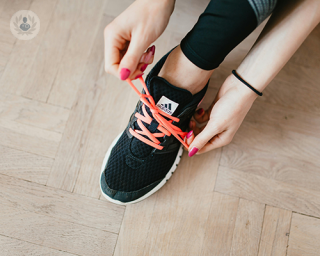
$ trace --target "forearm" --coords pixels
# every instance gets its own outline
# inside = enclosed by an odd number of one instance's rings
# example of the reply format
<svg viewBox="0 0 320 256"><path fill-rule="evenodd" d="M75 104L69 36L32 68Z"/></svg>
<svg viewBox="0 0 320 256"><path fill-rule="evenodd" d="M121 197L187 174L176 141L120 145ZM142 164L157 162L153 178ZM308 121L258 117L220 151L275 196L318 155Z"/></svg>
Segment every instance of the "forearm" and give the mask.
<svg viewBox="0 0 320 256"><path fill-rule="evenodd" d="M290 0L282 2L275 10L261 34L254 45L238 68L237 71L242 78L261 92L272 80L287 62L314 28L320 21L320 1L316 0L300 0L296 1Z"/></svg>

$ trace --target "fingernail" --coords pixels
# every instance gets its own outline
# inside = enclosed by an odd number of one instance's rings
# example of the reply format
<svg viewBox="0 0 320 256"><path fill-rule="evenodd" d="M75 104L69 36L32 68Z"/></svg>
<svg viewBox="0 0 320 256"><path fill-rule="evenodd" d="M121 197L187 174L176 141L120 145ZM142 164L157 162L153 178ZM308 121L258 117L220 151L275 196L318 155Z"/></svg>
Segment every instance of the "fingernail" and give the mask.
<svg viewBox="0 0 320 256"><path fill-rule="evenodd" d="M144 72L148 65L149 64L144 64L141 68L140 70L143 72Z"/></svg>
<svg viewBox="0 0 320 256"><path fill-rule="evenodd" d="M192 135L193 133L193 130L189 131L189 132L186 136L188 140Z"/></svg>
<svg viewBox="0 0 320 256"><path fill-rule="evenodd" d="M130 74L130 70L126 68L122 68L120 72L120 79L122 80L126 80L128 78Z"/></svg>
<svg viewBox="0 0 320 256"><path fill-rule="evenodd" d="M197 110L197 114L200 115L202 115L204 111L204 110L205 109L201 108Z"/></svg>
<svg viewBox="0 0 320 256"><path fill-rule="evenodd" d="M150 50L150 53L151 51L153 56L155 53L155 45L153 45Z"/></svg>
<svg viewBox="0 0 320 256"><path fill-rule="evenodd" d="M144 62L148 63L152 57L153 55L151 51L146 55Z"/></svg>
<svg viewBox="0 0 320 256"><path fill-rule="evenodd" d="M138 75L134 78L136 79L142 77L144 73Z"/></svg>
<svg viewBox="0 0 320 256"><path fill-rule="evenodd" d="M199 149L195 147L194 147L189 151L188 156L191 157L197 153Z"/></svg>

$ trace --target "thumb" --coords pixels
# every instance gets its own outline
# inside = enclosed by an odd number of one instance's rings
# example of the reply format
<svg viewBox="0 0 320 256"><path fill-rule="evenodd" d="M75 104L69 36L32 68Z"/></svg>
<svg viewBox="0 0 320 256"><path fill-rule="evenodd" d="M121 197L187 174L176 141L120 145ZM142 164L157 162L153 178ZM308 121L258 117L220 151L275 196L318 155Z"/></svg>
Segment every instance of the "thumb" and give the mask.
<svg viewBox="0 0 320 256"><path fill-rule="evenodd" d="M119 65L120 77L121 80L125 80L131 76L135 71L136 70L139 63L140 59L148 45L141 44L141 40L139 43L139 40L135 40L135 38L131 38L133 39L131 40L127 51L123 57Z"/></svg>
<svg viewBox="0 0 320 256"><path fill-rule="evenodd" d="M190 143L189 150L189 154L188 152L189 157L192 157L194 155L206 145L213 137L219 133L219 131L217 128L213 128L213 126L208 123L204 129L196 136L191 144Z"/></svg>

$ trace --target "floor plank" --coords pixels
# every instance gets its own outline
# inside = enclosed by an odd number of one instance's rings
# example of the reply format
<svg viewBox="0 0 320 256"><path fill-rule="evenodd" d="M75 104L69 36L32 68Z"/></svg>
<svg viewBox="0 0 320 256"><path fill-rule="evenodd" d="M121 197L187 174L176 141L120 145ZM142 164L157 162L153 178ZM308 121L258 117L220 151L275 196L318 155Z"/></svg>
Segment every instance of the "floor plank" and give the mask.
<svg viewBox="0 0 320 256"><path fill-rule="evenodd" d="M320 217L320 192L303 188L277 181L265 178L261 176L251 174L221 166L220 165L216 183L215 191L233 196L235 196L284 209L286 209L309 215Z"/></svg>
<svg viewBox="0 0 320 256"><path fill-rule="evenodd" d="M72 253L79 255L112 255L116 241L117 235L112 233L61 220L57 218L49 217L44 215L33 213L28 211L5 205L0 206L0 213L1 217L0 222L0 235L6 236L21 240L35 244Z"/></svg>
<svg viewBox="0 0 320 256"><path fill-rule="evenodd" d="M88 139L90 123L102 93L107 86L104 84L95 83L99 77L101 72L105 72L101 68L103 61L103 55L100 53L103 52L104 44L102 39L103 35L101 32L103 29L113 18L108 16L103 16L96 36L95 43L92 48L82 79L76 102L71 112L57 155L55 162L49 177L47 185L64 189L69 191L73 191L88 143Z"/></svg>
<svg viewBox="0 0 320 256"><path fill-rule="evenodd" d="M319 255L320 247L319 241L320 233L320 219L302 215L293 212L292 219L291 231L290 233L288 251L287 256L299 256L301 255L306 256L315 256Z"/></svg>
<svg viewBox="0 0 320 256"><path fill-rule="evenodd" d="M319 24L306 39L291 59L290 62L306 67L315 67L320 66L320 51L318 45L319 47L320 29L320 24Z"/></svg>
<svg viewBox="0 0 320 256"><path fill-rule="evenodd" d="M293 131L298 133L303 134L309 135L320 139L319 129L318 128L320 125L320 118L316 115L312 113L304 111L294 110L279 106L272 104L265 103L261 101L257 101L259 102L255 102L247 115L245 121L253 123L258 123L270 125L278 126L287 131Z"/></svg>
<svg viewBox="0 0 320 256"><path fill-rule="evenodd" d="M121 223L124 212L124 207L99 200L70 193L62 190L56 189L10 177L4 175L0 175L0 199L1 205L5 205L19 209L45 215L69 222L75 223L97 229L111 232L118 233L120 228Z"/></svg>
<svg viewBox="0 0 320 256"><path fill-rule="evenodd" d="M230 255L230 253L237 214L239 202L239 198L225 195L215 192L211 203L211 207L207 223L206 224L206 228L204 241L202 246L201 255L216 256L223 256Z"/></svg>
<svg viewBox="0 0 320 256"><path fill-rule="evenodd" d="M259 252L258 256L286 256L289 235L290 233L291 218L292 214L291 211L284 210L267 205L265 212L262 232L260 242L259 248Z"/></svg>
<svg viewBox="0 0 320 256"><path fill-rule="evenodd" d="M216 177L216 173L220 156L220 149L206 154L197 156L191 160L185 153L183 156L180 164L173 176L163 188L154 195L144 201L147 202L139 207L140 203L135 205L127 205L126 211L116 247L116 251L115 255L128 255L130 249L130 255L196 255L201 253L202 245L205 238L206 222L209 215L211 202L213 197L213 189ZM140 221L135 221L138 215L144 218L146 223L142 225Z"/></svg>
<svg viewBox="0 0 320 256"><path fill-rule="evenodd" d="M83 4L84 0L75 1L69 0L59 0L57 4L40 47L38 51L24 87L22 94L25 97L39 101L46 102L58 71L67 46L73 26L77 19Z"/></svg>
<svg viewBox="0 0 320 256"><path fill-rule="evenodd" d="M239 204L236 220L233 237L232 245L230 255L239 256L241 255L246 256L253 256L257 255L262 226L263 219L264 215L265 205L242 199L240 199Z"/></svg>
<svg viewBox="0 0 320 256"><path fill-rule="evenodd" d="M12 34L10 30L10 21L12 16L19 10L28 10L32 1L32 0L11 0L6 1L2 1L1 7L0 20L0 35L1 33L0 42L0 79L2 76L9 59L13 48L17 40ZM3 85L1 83L0 92Z"/></svg>
<svg viewBox="0 0 320 256"><path fill-rule="evenodd" d="M320 138L318 138L304 134L302 134L285 129L278 125L273 125L269 124L244 122L241 126L236 134L233 139L233 143L244 146L245 145L250 147L259 149L283 156L286 156L301 160L306 161L317 164L320 164L319 156L320 154L320 149L318 146L320 143Z"/></svg>
<svg viewBox="0 0 320 256"><path fill-rule="evenodd" d="M96 25L101 23L102 13L105 9L104 5L108 2L104 0L97 0L93 1L89 0L85 0L80 11L79 16L82 19L77 19L72 28L70 37L60 64L59 70L56 76L49 95L47 102L54 105L62 106L67 108L71 108L75 100L87 60L95 40L101 40L99 37L94 36L98 33L103 34L103 31L100 26ZM88 40L83 40L85 38Z"/></svg>
<svg viewBox="0 0 320 256"><path fill-rule="evenodd" d="M139 255L143 255L145 245L145 242L148 237L148 233L149 227L151 223L155 201L156 196L153 196L143 201L138 204L134 204L126 206L126 209L120 232L118 238L114 254L114 256L123 256L128 255L132 256Z"/></svg>
<svg viewBox="0 0 320 256"><path fill-rule="evenodd" d="M0 119L5 120L9 120L28 125L33 126L47 130L56 132L61 133L64 131L69 115L69 110L67 109L27 99L19 96L4 93L0 95Z"/></svg>
<svg viewBox="0 0 320 256"><path fill-rule="evenodd" d="M40 256L44 255L57 256L70 256L75 255L69 253L57 250L52 249L47 247L37 245L20 240L12 238L7 237L0 235L0 240L1 254L4 256L14 256L27 255Z"/></svg>
<svg viewBox="0 0 320 256"><path fill-rule="evenodd" d="M237 145L232 143L223 148L220 164L222 166L243 171L249 174L253 174L280 181L299 187L320 191L320 165L316 163L312 163L308 161L297 159L287 156L282 156L278 154L270 154L270 152L261 150L243 145Z"/></svg>
<svg viewBox="0 0 320 256"><path fill-rule="evenodd" d="M22 151L0 146L0 173L5 175L10 176L29 181L41 184L46 184L47 179L54 161L53 159L29 153Z"/></svg>
<svg viewBox="0 0 320 256"><path fill-rule="evenodd" d="M135 102L138 101L138 96L134 96L131 90L130 91L127 84L112 76L108 75L105 81L106 87L102 93L97 107L91 122L90 125L90 133L88 136L88 142L74 190L75 193L83 194L92 197L99 198L101 194L100 188L97 185L99 182L101 166L106 152L114 139L126 128L128 120L131 114L126 114L127 101L130 101L130 96ZM131 106L130 112L132 112L135 106ZM109 111L112 109L116 109L118 111ZM123 115L119 115L119 113L123 113ZM110 91L114 92L111 95ZM112 123L111 120L115 120Z"/></svg>
<svg viewBox="0 0 320 256"><path fill-rule="evenodd" d="M0 119L0 145L15 149L24 151L51 158L55 157L61 138L61 134L45 130L31 126L11 121L5 120Z"/></svg>
<svg viewBox="0 0 320 256"><path fill-rule="evenodd" d="M13 48L9 58L5 69L0 81L0 91L20 95L22 94L25 84L28 82L30 73L34 67L33 65L40 46L43 40L43 38L47 30L48 24L50 23L57 1L58 0L33 0L29 9L36 13L40 20L40 29L39 33L36 37L31 40L17 40ZM24 10L28 10L28 8Z"/></svg>

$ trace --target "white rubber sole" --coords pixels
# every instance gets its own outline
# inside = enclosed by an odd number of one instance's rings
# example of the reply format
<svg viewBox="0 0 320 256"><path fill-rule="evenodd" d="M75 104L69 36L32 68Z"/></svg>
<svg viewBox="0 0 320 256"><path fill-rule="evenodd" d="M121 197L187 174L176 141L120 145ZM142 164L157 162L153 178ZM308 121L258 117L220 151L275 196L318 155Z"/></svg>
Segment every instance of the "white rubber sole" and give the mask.
<svg viewBox="0 0 320 256"><path fill-rule="evenodd" d="M113 199L104 193L101 187L101 176L100 174L100 178L99 182L101 191L103 196L109 201L116 204L121 205L126 205L136 203L141 201L145 199L150 196L161 188L169 180L176 169L180 161L181 157L183 153L183 145L181 145L175 160L171 168L164 179L154 188L146 194L138 199L130 202L125 203L118 200ZM108 150L104 158L103 163L101 169L101 175L102 174L104 170L110 155L112 149L119 139L121 137L122 133L121 132L114 140Z"/></svg>

